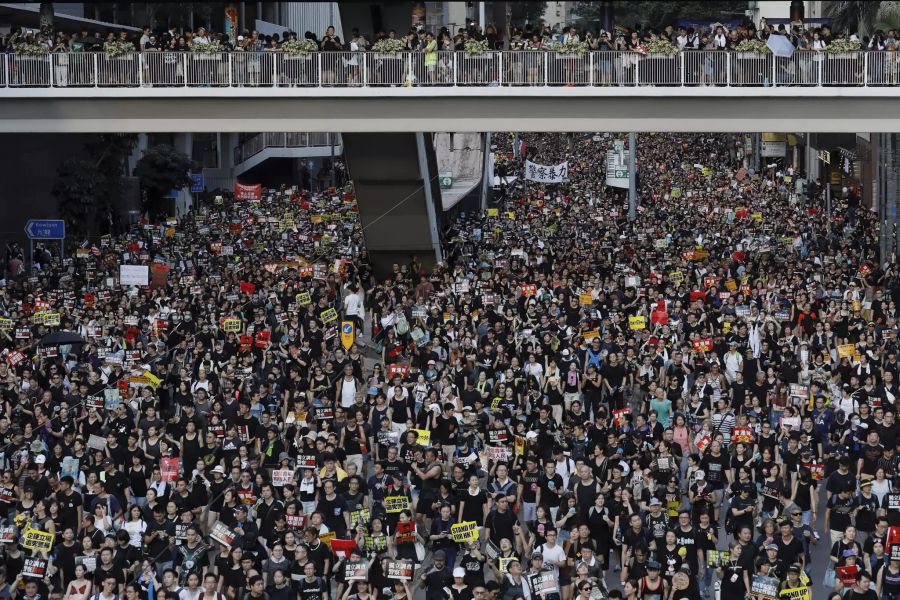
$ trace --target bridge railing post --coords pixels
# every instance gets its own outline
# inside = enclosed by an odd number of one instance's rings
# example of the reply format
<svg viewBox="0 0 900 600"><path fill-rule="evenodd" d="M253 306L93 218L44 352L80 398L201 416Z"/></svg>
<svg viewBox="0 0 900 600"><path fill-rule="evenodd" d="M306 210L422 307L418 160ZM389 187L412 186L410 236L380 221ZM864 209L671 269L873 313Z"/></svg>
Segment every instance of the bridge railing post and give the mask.
<svg viewBox="0 0 900 600"><path fill-rule="evenodd" d="M685 87L685 52L683 51L679 53L679 63L680 79L680 83L681 87Z"/></svg>
<svg viewBox="0 0 900 600"><path fill-rule="evenodd" d="M863 52L863 86L868 86L868 74L869 56L870 52Z"/></svg>
<svg viewBox="0 0 900 600"><path fill-rule="evenodd" d="M503 60L504 52L497 52L497 77L498 85L503 86L503 69L504 65Z"/></svg>
<svg viewBox="0 0 900 600"><path fill-rule="evenodd" d="M588 84L589 88L594 86L594 64L595 52L589 52L589 65Z"/></svg>
<svg viewBox="0 0 900 600"><path fill-rule="evenodd" d="M94 87L99 87L99 53L93 53L93 60L92 62Z"/></svg>

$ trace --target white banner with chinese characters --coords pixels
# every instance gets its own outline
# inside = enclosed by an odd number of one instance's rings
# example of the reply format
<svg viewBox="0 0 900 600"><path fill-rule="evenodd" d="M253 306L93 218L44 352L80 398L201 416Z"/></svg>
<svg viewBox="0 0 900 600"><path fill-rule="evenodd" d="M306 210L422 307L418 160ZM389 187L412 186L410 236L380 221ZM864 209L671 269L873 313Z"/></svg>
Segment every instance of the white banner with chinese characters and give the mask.
<svg viewBox="0 0 900 600"><path fill-rule="evenodd" d="M526 160L525 171L525 179L542 183L560 183L567 180L567 176L568 163L564 162L556 165L541 165Z"/></svg>

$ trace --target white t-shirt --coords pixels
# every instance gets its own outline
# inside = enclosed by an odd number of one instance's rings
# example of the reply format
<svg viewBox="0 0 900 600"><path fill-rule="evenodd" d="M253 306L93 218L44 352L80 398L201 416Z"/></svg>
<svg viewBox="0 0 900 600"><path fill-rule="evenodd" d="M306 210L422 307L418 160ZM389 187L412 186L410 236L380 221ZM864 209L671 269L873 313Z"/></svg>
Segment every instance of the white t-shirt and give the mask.
<svg viewBox="0 0 900 600"><path fill-rule="evenodd" d="M558 566L550 561L566 561L566 554L562 546L556 543L553 547L548 546L545 542L540 549L543 556L545 565L553 569L558 579L559 573Z"/></svg>

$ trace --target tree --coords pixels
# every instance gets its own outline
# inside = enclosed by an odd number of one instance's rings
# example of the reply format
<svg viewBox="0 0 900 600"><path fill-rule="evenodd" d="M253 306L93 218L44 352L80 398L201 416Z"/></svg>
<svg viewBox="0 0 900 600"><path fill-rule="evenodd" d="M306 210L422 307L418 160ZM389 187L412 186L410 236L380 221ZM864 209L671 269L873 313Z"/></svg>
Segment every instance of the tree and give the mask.
<svg viewBox="0 0 900 600"><path fill-rule="evenodd" d="M695 0L680 2L632 1L612 1L615 25L631 28L663 30L668 25L674 26L679 19L694 21L730 21L743 14L747 7L747 2L736 0L723 0L708 2ZM577 17L576 26L595 29L597 23L601 23L603 18L603 2L580 1L573 11Z"/></svg>
<svg viewBox="0 0 900 600"><path fill-rule="evenodd" d="M181 188L190 184L191 180L190 176L191 162L187 156L168 145L162 144L149 149L138 162L135 169L135 175L139 177L141 186L146 192L151 203L157 202L173 189Z"/></svg>
<svg viewBox="0 0 900 600"><path fill-rule="evenodd" d="M510 14L510 23L512 27L519 27L523 28L527 25L531 25L533 29L540 22L547 5L547 1L522 1L520 2L512 2L508 3L511 9Z"/></svg>
<svg viewBox="0 0 900 600"><path fill-rule="evenodd" d="M832 19L832 30L836 32L844 32L855 33L862 37L871 34L874 23L881 7L882 1L841 0L829 2L824 6L824 15Z"/></svg>
<svg viewBox="0 0 900 600"><path fill-rule="evenodd" d="M82 157L69 159L62 163L57 171L57 180L52 191L58 201L60 213L65 220L70 231L77 237L109 232L105 224L109 223L108 215L115 210L116 203L123 193L122 177L127 174L125 166L137 140L137 136L133 134L98 134L89 138L84 144Z"/></svg>

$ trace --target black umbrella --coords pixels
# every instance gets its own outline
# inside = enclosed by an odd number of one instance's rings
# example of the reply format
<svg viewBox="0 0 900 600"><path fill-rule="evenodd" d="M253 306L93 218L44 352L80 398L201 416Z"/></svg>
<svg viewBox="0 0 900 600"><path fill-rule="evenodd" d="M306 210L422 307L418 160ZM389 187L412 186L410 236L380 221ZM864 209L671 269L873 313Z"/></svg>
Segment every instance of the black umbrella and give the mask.
<svg viewBox="0 0 900 600"><path fill-rule="evenodd" d="M41 346L56 346L74 344L84 344L85 342L84 338L75 332L69 331L57 331L48 334L42 337L39 344Z"/></svg>

